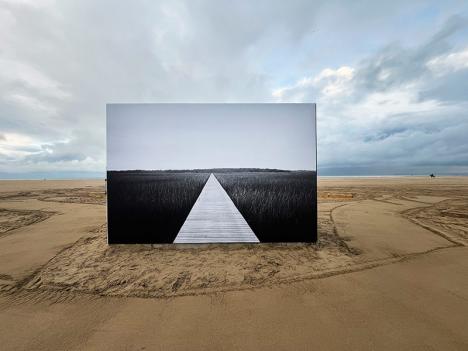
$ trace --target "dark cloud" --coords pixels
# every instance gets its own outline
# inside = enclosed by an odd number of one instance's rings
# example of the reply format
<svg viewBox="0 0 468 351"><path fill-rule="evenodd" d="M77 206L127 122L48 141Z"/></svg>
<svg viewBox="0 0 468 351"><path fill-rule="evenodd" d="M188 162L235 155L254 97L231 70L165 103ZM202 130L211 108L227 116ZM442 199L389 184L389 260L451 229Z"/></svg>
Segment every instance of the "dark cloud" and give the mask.
<svg viewBox="0 0 468 351"><path fill-rule="evenodd" d="M408 131L408 129L404 127L394 127L396 128L384 129L380 130L377 134L366 136L364 139L365 142L380 141L389 138L398 134L406 133L404 132Z"/></svg>

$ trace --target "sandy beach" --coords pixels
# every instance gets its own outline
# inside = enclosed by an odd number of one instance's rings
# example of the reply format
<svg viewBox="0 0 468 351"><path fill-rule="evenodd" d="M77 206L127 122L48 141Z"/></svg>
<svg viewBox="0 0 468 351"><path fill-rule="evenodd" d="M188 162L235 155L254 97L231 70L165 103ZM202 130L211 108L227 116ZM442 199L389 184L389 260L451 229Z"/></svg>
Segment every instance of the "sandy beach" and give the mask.
<svg viewBox="0 0 468 351"><path fill-rule="evenodd" d="M341 350L467 350L468 343L468 177L344 177L340 178L318 178L318 221L319 243L313 244L155 245L106 245L106 204L103 181L0 181L0 345L2 350Z"/></svg>

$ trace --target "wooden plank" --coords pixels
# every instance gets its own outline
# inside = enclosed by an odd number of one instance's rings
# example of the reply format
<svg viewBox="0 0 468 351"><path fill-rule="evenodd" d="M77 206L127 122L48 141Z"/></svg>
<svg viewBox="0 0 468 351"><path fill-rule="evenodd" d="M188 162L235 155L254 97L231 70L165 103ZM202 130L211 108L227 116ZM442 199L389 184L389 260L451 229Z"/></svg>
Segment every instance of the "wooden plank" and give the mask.
<svg viewBox="0 0 468 351"><path fill-rule="evenodd" d="M173 243L218 243L241 242L260 242L247 223L215 176L211 174L201 193Z"/></svg>

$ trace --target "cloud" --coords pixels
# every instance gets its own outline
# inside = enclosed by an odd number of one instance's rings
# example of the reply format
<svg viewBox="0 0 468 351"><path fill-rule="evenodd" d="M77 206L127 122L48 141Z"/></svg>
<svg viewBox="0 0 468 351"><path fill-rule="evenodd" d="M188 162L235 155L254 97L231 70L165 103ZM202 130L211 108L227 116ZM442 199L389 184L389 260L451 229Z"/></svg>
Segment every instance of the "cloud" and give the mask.
<svg viewBox="0 0 468 351"><path fill-rule="evenodd" d="M318 101L319 149L319 163L324 173L344 172L353 168L375 173L418 173L432 170L443 173L458 172L468 172L468 142L465 137L468 132L468 99L467 90L468 66L464 60L465 50L457 50L449 45L448 39L466 26L466 19L451 17L431 38L420 46L406 48L393 43L373 55L358 62L355 67L326 68L316 75L299 79L294 85L273 90L272 95L279 101Z"/></svg>
<svg viewBox="0 0 468 351"><path fill-rule="evenodd" d="M336 96L346 95L349 91L349 84L354 75L354 69L346 65L335 70L330 68L323 69L316 77L305 77L303 78L293 85L277 89L272 92L273 97L281 101L292 101L297 102L306 101L310 96L317 95L321 95L323 99L332 98Z"/></svg>
<svg viewBox="0 0 468 351"><path fill-rule="evenodd" d="M0 140L0 172L104 171L105 167L105 104L115 102L235 102L317 101L319 117L319 167L378 167L382 164L395 164L396 169L408 169L409 165L430 163L427 155L435 155L445 168L448 161L460 170L459 160L465 159L465 143L460 136L466 131L466 97L468 72L464 64L467 45L466 18L450 14L466 11L466 5L456 0L447 0L442 7L438 1L416 1L409 5L402 0L385 3L368 0L352 5L348 2L295 0L291 1L168 1L28 1L0 1L0 131L7 139Z"/></svg>
<svg viewBox="0 0 468 351"><path fill-rule="evenodd" d="M5 134L3 140L0 140L0 153L4 155L6 159L0 160L0 170L3 172L14 170L14 172L33 172L40 171L45 168L55 171L87 171L89 172L102 171L103 167L102 160L102 152L105 146L103 141L100 135L84 130L76 130L69 139L57 141L51 141L35 139L23 134Z"/></svg>
<svg viewBox="0 0 468 351"><path fill-rule="evenodd" d="M460 70L468 69L468 48L464 48L464 49L460 51L438 56L428 61L427 64L428 68L436 75L445 75L449 73L456 72Z"/></svg>

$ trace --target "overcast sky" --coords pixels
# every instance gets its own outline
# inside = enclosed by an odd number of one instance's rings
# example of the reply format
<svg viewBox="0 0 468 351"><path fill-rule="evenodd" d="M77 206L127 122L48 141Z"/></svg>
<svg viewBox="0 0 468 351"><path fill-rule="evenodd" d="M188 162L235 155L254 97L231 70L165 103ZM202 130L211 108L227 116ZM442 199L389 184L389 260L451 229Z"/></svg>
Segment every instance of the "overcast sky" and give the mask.
<svg viewBox="0 0 468 351"><path fill-rule="evenodd" d="M41 172L47 176L76 172L103 173L106 167L105 128L105 104L116 102L317 102L318 142L318 172L323 174L468 173L468 2L464 0L322 1L261 1L171 1L0 0L0 176L20 176Z"/></svg>
<svg viewBox="0 0 468 351"><path fill-rule="evenodd" d="M115 104L107 106L107 170L131 170L223 168L271 168L295 170L316 170L315 109L313 104L123 104Z"/></svg>

